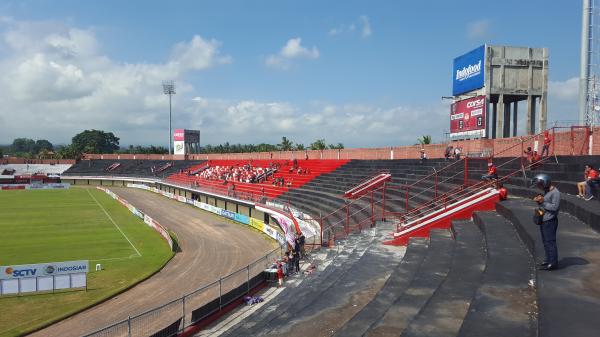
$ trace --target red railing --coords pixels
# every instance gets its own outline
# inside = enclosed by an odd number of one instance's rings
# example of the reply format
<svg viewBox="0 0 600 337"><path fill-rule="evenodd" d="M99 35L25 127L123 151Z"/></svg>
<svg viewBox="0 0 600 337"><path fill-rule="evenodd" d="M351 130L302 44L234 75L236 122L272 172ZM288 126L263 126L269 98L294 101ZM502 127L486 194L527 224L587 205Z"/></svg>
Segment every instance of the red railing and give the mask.
<svg viewBox="0 0 600 337"><path fill-rule="evenodd" d="M412 169L416 172L407 172L405 179L415 175L416 181L402 185L386 184L322 217L321 224L324 230L324 243L333 236L334 240L347 235L354 229L359 231L381 219L394 220L399 224L407 223L435 210L446 207L450 202L459 200L494 185L496 181L477 181L473 183L470 180L474 174L486 172L486 161L499 157L497 168L508 168L517 161L518 167L496 180L502 182L527 170L541 165L554 155L558 146L564 146L565 142L571 147L571 154L585 154L590 128L582 127L570 127L569 132L560 132L558 126L548 130L552 140L549 155L535 162L529 163L523 154L526 147L538 148L539 153L543 145L544 132L534 135L510 139L504 147L500 142L491 156L465 157L436 170L419 178L417 165ZM560 153L564 155L564 149L560 149ZM563 139L567 133L569 139ZM425 164L424 168L430 167Z"/></svg>
<svg viewBox="0 0 600 337"><path fill-rule="evenodd" d="M344 197L354 199L361 196L369 191L377 188L385 182L391 180L391 176L388 170L382 170L370 177L364 179L355 185L344 193Z"/></svg>

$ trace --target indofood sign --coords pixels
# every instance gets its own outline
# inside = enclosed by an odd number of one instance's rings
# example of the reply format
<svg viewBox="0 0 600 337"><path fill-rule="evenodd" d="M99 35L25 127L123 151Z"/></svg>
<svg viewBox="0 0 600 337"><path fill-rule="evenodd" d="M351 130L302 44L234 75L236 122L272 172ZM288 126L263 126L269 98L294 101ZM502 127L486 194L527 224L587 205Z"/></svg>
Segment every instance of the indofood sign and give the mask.
<svg viewBox="0 0 600 337"><path fill-rule="evenodd" d="M454 96L483 87L484 85L484 75L485 45L483 45L469 52L454 59L453 68L453 94Z"/></svg>
<svg viewBox="0 0 600 337"><path fill-rule="evenodd" d="M86 287L87 278L86 275L89 270L89 262L86 260L74 261L21 265L0 266L0 295L15 294L30 292L49 291L57 289L78 288L82 288Z"/></svg>

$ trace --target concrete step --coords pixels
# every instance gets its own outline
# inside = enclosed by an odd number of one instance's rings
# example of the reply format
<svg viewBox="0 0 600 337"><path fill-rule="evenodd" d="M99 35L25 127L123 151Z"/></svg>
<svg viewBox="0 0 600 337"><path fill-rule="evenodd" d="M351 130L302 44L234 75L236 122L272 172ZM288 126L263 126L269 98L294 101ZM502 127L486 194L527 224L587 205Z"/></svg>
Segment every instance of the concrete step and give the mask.
<svg viewBox="0 0 600 337"><path fill-rule="evenodd" d="M270 303L251 315L242 322L231 329L222 336L251 336L263 334L272 320L281 313L287 312L291 308L296 308L302 304L297 301L300 299L307 301L316 297L323 291L336 283L344 273L348 271L362 256L375 239L375 236L364 234L350 235L341 247L342 251L337 256L328 266L323 273L316 274L306 279L296 288L291 287L278 296Z"/></svg>
<svg viewBox="0 0 600 337"><path fill-rule="evenodd" d="M392 227L382 229L377 227L375 240L356 263L341 274L339 279L328 287L317 288L309 295L298 297L293 305L286 310L278 310L275 318L261 331L254 331L258 334L272 336L280 336L285 335L292 331L302 330L308 337L320 334L324 331L335 331L339 329L360 310L369 303L385 283L396 266L401 262L405 249L396 247L392 248L382 244L383 238L391 232Z"/></svg>
<svg viewBox="0 0 600 337"><path fill-rule="evenodd" d="M557 244L559 255L559 269L550 272L544 271L537 271L537 292L539 312L539 328L538 335L546 337L571 336L597 336L600 329L600 276L600 235L589 226L569 214L561 213L558 218ZM515 198L498 204L497 211L508 219L517 227L518 231L533 253L538 262L544 259L543 247L538 226L534 225L531 219L535 205L533 201Z"/></svg>
<svg viewBox="0 0 600 337"><path fill-rule="evenodd" d="M458 335L462 337L470 337L487 336L491 337L510 336L535 336L537 329L537 323L535 314L535 290L528 285L530 279L535 279L535 263L512 224L496 212L476 212L473 219L485 234L487 250L487 264L471 306Z"/></svg>
<svg viewBox="0 0 600 337"><path fill-rule="evenodd" d="M392 305L378 322L374 324L371 328L365 335L371 337L394 336L399 336L409 324L410 322L426 304L434 293L445 279L449 271L454 251L455 242L448 230L432 230L430 237L430 242L428 252L419 270L404 293L396 299Z"/></svg>
<svg viewBox="0 0 600 337"><path fill-rule="evenodd" d="M486 265L485 260L485 243L483 235L477 226L471 221L455 221L453 225L456 241L452 262L448 275L426 304L412 320L401 336L412 337L436 337L455 336L460 329L480 282L481 276Z"/></svg>
<svg viewBox="0 0 600 337"><path fill-rule="evenodd" d="M366 333L371 326L380 319L394 302L398 296L404 293L421 265L427 253L429 241L424 238L413 238L410 241L402 261L393 272L382 289L377 294L373 300L368 304L342 327L334 336L339 337L350 337L354 336L359 337Z"/></svg>

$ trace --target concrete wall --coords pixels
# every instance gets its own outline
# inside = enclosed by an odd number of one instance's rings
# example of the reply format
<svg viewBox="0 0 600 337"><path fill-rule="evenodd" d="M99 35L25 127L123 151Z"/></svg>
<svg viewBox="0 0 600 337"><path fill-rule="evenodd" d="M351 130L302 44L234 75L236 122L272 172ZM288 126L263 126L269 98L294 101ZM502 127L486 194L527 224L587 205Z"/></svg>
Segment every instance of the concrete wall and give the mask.
<svg viewBox="0 0 600 337"><path fill-rule="evenodd" d="M226 159L235 160L258 159L289 160L293 158L300 160L304 159L306 154L311 159L335 160L342 159L386 160L393 159L419 159L420 149L424 148L430 158L443 158L444 151L448 143L438 143L422 146L418 145L377 148L361 148L334 150L285 151L223 154L201 154L188 156L188 160L207 160ZM514 151L505 152L508 147L520 142L523 137L514 137L499 139L478 139L455 141L449 143L455 147L459 146L463 148L463 153L505 153L500 156L519 156L519 149L515 148ZM571 155L571 128L558 128L550 132L556 136L556 155ZM600 140L592 147L592 154L600 156ZM89 154L86 158L98 159L102 156L106 157L108 155ZM594 129L598 139L600 139L600 126ZM120 155L122 159L132 159L133 155ZM184 159L174 155L173 160ZM164 155L165 159L170 159L168 155ZM535 138L541 141L541 137Z"/></svg>

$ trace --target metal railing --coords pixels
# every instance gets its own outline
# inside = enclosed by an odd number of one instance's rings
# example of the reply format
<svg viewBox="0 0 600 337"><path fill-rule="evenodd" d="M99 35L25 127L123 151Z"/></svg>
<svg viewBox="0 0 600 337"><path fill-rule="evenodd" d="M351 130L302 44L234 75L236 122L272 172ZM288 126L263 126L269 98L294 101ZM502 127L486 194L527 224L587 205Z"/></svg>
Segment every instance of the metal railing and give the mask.
<svg viewBox="0 0 600 337"><path fill-rule="evenodd" d="M468 197L499 182L504 182L530 169L534 169L552 158L556 159L556 153L565 154L585 154L590 128L570 127L566 132L557 126L538 134L508 140L504 146L496 146L496 151L488 157L463 157L439 169L426 163L422 164L423 169L419 169L417 165L411 171L403 174L406 180L417 179L413 182L401 185L393 183L387 183L363 196L344 205L324 216L320 220L323 232L323 245L329 240L345 237L353 230L359 231L374 224L376 220L392 220L399 225L408 223L439 209L443 209L452 202ZM524 155L526 146L542 148L544 133L547 131L552 140L548 155L534 162L528 162ZM486 172L485 163L490 160L496 160L498 169L506 168L509 172L496 180L487 182L473 179L472 175ZM419 176L420 172L433 168L433 172ZM511 165L519 166L513 169Z"/></svg>
<svg viewBox="0 0 600 337"><path fill-rule="evenodd" d="M226 306L248 294L258 285L264 282L263 271L272 264L275 260L283 255L285 245L281 245L248 265L199 288L183 296L146 311L127 318L96 331L86 334L85 337L119 337L123 336L132 337L146 337L161 331L161 336L175 336L186 328L221 310Z"/></svg>

